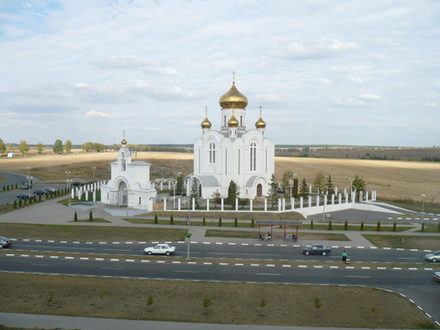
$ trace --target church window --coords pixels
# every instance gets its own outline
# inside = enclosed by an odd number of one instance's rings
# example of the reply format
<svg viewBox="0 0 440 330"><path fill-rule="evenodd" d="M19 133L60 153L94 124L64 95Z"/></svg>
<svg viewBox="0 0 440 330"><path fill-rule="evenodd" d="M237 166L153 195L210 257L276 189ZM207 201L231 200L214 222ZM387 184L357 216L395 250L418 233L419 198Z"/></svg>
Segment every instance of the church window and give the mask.
<svg viewBox="0 0 440 330"><path fill-rule="evenodd" d="M250 146L250 171L256 171L256 143L254 142L252 142Z"/></svg>
<svg viewBox="0 0 440 330"><path fill-rule="evenodd" d="M224 126L226 126L226 114L224 117Z"/></svg>
<svg viewBox="0 0 440 330"><path fill-rule="evenodd" d="M240 117L240 126L243 126L242 121L242 114Z"/></svg>
<svg viewBox="0 0 440 330"><path fill-rule="evenodd" d="M139 204L141 204L141 197L139 197Z"/></svg>
<svg viewBox="0 0 440 330"><path fill-rule="evenodd" d="M215 159L215 144L216 143L212 142L211 141L209 149L209 153L210 163L212 164L216 162Z"/></svg>

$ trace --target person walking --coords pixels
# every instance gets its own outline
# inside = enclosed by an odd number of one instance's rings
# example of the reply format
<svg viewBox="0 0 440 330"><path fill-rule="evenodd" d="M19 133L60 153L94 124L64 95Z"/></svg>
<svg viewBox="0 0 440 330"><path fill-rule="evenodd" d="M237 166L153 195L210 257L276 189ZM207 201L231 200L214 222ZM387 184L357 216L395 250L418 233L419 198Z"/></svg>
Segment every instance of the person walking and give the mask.
<svg viewBox="0 0 440 330"><path fill-rule="evenodd" d="M348 256L345 250L343 250L342 255L342 261L345 263L347 263L347 260Z"/></svg>

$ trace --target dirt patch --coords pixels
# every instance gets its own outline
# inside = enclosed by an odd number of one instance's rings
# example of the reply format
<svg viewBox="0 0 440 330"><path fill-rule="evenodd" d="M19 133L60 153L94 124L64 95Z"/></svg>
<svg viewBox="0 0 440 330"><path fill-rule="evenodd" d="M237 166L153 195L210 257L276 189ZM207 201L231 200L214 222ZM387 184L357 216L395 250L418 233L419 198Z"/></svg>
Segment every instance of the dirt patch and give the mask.
<svg viewBox="0 0 440 330"><path fill-rule="evenodd" d="M222 283L125 279L91 278L60 276L52 276L0 273L0 289L3 299L9 303L0 305L1 312L13 312L80 316L121 318L229 324L252 324L342 327L395 328L411 328L432 327L432 322L413 304L398 295L379 290L360 287L348 287L301 285L257 284Z"/></svg>

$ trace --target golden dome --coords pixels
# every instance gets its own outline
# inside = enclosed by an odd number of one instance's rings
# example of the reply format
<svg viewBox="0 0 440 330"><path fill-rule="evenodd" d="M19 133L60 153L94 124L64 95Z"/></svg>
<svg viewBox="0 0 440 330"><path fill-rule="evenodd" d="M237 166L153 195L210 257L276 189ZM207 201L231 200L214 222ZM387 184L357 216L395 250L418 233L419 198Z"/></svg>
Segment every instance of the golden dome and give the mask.
<svg viewBox="0 0 440 330"><path fill-rule="evenodd" d="M122 145L126 145L127 143L126 139L124 137L121 142Z"/></svg>
<svg viewBox="0 0 440 330"><path fill-rule="evenodd" d="M255 126L258 130L258 128L265 128L266 126L266 122L263 120L261 112L261 106L260 109L260 116L256 123L255 122Z"/></svg>
<svg viewBox="0 0 440 330"><path fill-rule="evenodd" d="M205 118L201 123L201 125L202 129L206 129L204 128L210 129L212 125L210 121L208 119L206 115Z"/></svg>
<svg viewBox="0 0 440 330"><path fill-rule="evenodd" d="M238 127L239 123L234 114L233 112L232 115L230 119L229 119L227 124L228 124L229 127Z"/></svg>
<svg viewBox="0 0 440 330"><path fill-rule="evenodd" d="M245 96L239 92L235 85L234 81L232 85L230 88L225 94L220 97L219 102L221 107L226 109L235 108L239 109L243 109L248 105L248 101L246 97L247 96Z"/></svg>

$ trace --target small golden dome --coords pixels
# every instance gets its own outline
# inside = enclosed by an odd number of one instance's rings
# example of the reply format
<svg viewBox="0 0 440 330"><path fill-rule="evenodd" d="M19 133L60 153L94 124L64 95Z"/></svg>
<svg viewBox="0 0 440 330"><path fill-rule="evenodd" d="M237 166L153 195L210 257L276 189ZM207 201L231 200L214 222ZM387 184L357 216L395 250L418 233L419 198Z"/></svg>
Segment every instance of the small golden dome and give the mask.
<svg viewBox="0 0 440 330"><path fill-rule="evenodd" d="M219 102L221 107L226 109L235 108L240 109L244 109L248 105L248 101L246 97L247 96L245 96L239 92L235 85L234 81L232 85L230 88L225 94L220 97Z"/></svg>
<svg viewBox="0 0 440 330"><path fill-rule="evenodd" d="M210 129L212 125L210 121L208 119L206 115L205 118L201 123L202 130L203 129Z"/></svg>
<svg viewBox="0 0 440 330"><path fill-rule="evenodd" d="M127 141L124 137L121 142L122 145L126 145L127 143Z"/></svg>
<svg viewBox="0 0 440 330"><path fill-rule="evenodd" d="M259 118L255 124L255 126L257 129L260 128L264 128L266 127L266 123L263 119L261 115L261 114L260 112L260 116Z"/></svg>
<svg viewBox="0 0 440 330"><path fill-rule="evenodd" d="M233 112L231 117L228 121L228 126L231 127L238 127L239 123L234 114Z"/></svg>

